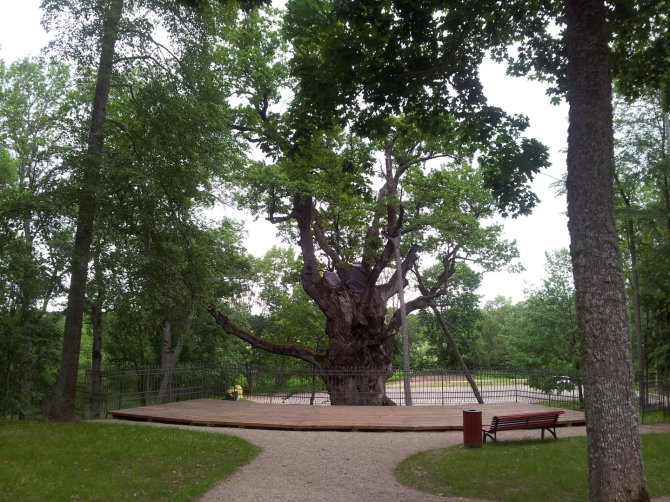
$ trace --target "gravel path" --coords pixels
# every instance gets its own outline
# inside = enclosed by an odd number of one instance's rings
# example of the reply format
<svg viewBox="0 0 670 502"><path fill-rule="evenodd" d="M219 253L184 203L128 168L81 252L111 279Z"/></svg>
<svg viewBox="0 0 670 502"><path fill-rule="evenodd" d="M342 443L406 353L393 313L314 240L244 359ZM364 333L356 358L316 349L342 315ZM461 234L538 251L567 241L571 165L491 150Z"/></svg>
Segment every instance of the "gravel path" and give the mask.
<svg viewBox="0 0 670 502"><path fill-rule="evenodd" d="M272 501L293 502L346 502L351 501L374 502L445 501L444 498L418 492L400 485L394 478L394 467L410 454L424 450L452 445L462 441L462 435L456 433L370 432L321 432L273 431L242 429L233 429L226 432L242 437L263 448L262 453L249 465L244 467L222 482L201 498L201 502L237 501L242 502Z"/></svg>
<svg viewBox="0 0 670 502"><path fill-rule="evenodd" d="M351 432L291 431L227 428L207 428L208 431L233 435L243 438L261 447L262 451L254 460L214 487L201 498L199 502L431 502L474 501L475 499L440 497L413 490L398 483L394 476L395 467L402 460L413 453L463 443L463 432ZM567 427L558 429L559 438L585 434L585 427ZM505 433L505 439L539 436L538 431L516 431ZM670 432L670 424L641 426L641 432ZM665 497L654 502L670 502L670 498ZM199 430L203 427L185 427Z"/></svg>

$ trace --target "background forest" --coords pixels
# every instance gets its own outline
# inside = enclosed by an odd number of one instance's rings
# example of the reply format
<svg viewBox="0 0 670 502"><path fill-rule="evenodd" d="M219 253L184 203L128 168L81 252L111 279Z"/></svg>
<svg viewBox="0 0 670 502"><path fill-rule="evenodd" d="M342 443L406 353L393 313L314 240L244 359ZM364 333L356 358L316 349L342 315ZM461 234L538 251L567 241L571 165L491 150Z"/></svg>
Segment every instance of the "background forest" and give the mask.
<svg viewBox="0 0 670 502"><path fill-rule="evenodd" d="M531 211L536 200L527 183L547 162L544 145L524 136L527 120L487 105L478 81L466 72L480 63L486 47L462 47L450 78L444 103L429 88L425 95L368 107L337 73L361 71L341 63L360 57L370 71L380 70L362 54L347 54L341 32L324 25L325 14L311 2L292 1L284 12L248 3L216 3L199 10L167 0L109 2L106 10L93 1L46 0L44 21L56 36L44 56L0 65L0 403L4 419L45 414L66 370L135 369L155 367L243 365L292 366L302 362L279 354L277 346L305 348L298 357L306 361L329 348L328 314L313 301L304 276L305 240L299 212L307 206L313 216L311 233L321 252L315 263L335 280L356 281L357 262L373 271L388 290L389 309L380 313L382 325L395 335L401 327L398 293L404 289L410 310L406 318L409 366L415 370L459 365L434 312L440 313L469 367L580 370L580 359L571 264L567 249L547 254L545 273L517 304L504 297L483 303L477 291L484 273L516 265L514 243L503 240L495 214L511 217ZM616 99L615 112L617 227L627 280L635 364L642 378L667 378L670 371L670 125L665 94L651 89L634 99ZM244 225L233 219L213 219L222 205L243 210L276 224L284 241L259 258L243 249ZM392 336L389 355L395 367L403 367L402 336ZM359 33L379 47L390 45L368 33ZM398 269L407 273L407 283L396 287ZM352 82L371 76L351 74Z"/></svg>

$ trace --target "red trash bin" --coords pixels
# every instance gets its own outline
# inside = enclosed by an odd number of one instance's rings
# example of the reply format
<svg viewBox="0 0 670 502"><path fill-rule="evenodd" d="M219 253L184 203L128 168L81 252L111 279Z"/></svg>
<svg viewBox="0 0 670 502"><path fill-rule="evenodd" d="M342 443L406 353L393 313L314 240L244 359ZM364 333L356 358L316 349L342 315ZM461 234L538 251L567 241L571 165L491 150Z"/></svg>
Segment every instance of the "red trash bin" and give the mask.
<svg viewBox="0 0 670 502"><path fill-rule="evenodd" d="M471 409L467 410L463 410L463 422L464 444L465 447L480 448L482 447L482 412L479 410L474 410Z"/></svg>

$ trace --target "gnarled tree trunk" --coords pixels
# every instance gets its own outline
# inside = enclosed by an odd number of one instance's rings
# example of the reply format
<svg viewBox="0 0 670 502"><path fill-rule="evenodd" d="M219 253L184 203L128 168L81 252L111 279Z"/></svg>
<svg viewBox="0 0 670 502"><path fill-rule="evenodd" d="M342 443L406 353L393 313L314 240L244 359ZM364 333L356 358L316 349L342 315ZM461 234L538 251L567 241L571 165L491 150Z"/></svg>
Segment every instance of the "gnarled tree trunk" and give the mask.
<svg viewBox="0 0 670 502"><path fill-rule="evenodd" d="M352 292L347 286L343 285L329 293L332 299L331 315L327 317L326 330L329 342L325 355L320 363L320 371L323 377L333 405L395 405L386 395L385 384L393 371L392 361L393 343L398 330L386 326L386 308L379 302L363 303L361 293Z"/></svg>

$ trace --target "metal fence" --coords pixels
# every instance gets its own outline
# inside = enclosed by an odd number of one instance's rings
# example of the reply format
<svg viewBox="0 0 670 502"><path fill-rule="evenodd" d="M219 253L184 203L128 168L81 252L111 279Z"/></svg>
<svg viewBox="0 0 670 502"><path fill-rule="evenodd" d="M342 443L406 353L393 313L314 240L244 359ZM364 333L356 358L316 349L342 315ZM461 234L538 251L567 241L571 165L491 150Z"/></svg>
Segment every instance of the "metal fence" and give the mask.
<svg viewBox="0 0 670 502"><path fill-rule="evenodd" d="M643 422L665 422L670 421L670 376L661 377L656 374L653 378L649 378L644 384L642 397L644 402L640 403L641 416Z"/></svg>
<svg viewBox="0 0 670 502"><path fill-rule="evenodd" d="M104 416L112 410L200 398L225 399L228 392L240 385L244 399L260 403L318 405L329 405L333 396L326 390L325 381L330 378L349 379L370 375L368 370L352 369L322 373L312 368L226 367L198 367L194 368L178 368L168 372L158 369L104 371L96 375L88 370L81 380L78 395L78 411L82 418ZM579 410L583 401L580 375L566 371L488 370L472 370L471 374L485 403L534 403ZM461 371L449 369L410 371L409 377L412 405L472 404L477 402L472 387ZM645 401L640 407L642 421L670 421L670 387L668 379L656 379L645 384ZM399 405L406 405L403 372L397 369L385 383L386 396ZM91 387L100 388L98 392L92 393ZM94 377L98 384L93 386Z"/></svg>

